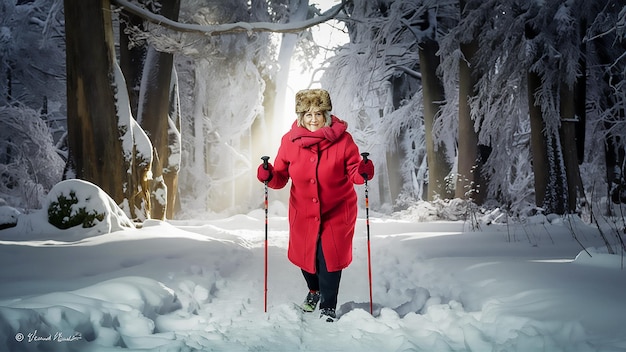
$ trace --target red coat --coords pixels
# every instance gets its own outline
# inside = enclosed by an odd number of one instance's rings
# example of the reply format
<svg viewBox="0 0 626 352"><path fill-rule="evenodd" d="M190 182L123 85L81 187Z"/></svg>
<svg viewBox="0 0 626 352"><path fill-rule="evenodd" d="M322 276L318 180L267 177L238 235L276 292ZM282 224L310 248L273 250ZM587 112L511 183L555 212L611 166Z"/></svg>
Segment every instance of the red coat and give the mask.
<svg viewBox="0 0 626 352"><path fill-rule="evenodd" d="M309 273L315 273L316 253L318 234L321 238L323 251L329 272L345 269L352 262L352 243L357 215L357 197L353 184L364 184L364 178L357 171L361 158L358 148L352 137L346 130L347 124L332 115L332 125L313 132L293 124L292 129L283 136L274 165L273 177L268 183L268 188L279 189L285 186L290 177L292 181L289 202L289 238L288 257L291 262Z"/></svg>

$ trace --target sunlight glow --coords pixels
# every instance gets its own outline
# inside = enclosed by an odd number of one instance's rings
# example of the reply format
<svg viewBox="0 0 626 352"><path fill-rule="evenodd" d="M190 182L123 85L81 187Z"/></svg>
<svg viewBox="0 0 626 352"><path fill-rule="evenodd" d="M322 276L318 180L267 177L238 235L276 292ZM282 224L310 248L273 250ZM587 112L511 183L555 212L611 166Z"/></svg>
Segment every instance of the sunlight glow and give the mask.
<svg viewBox="0 0 626 352"><path fill-rule="evenodd" d="M544 263L569 263L573 262L573 259L538 259L536 260L529 260L529 262Z"/></svg>
<svg viewBox="0 0 626 352"><path fill-rule="evenodd" d="M335 20L311 28L312 35L316 43L323 48L319 55L314 61L313 70L306 70L303 72L301 64L294 58L291 63L289 73L288 85L283 113L283 132L289 128L295 117L294 111L295 107L295 102L293 98L296 92L303 89L312 88L322 88L319 81L322 72L315 70L319 69L327 58L333 55L332 50L348 42L349 41L348 34L340 29L344 27L344 25ZM317 4L322 12L339 3L339 1L329 0L320 0L316 1L310 1L310 4Z"/></svg>

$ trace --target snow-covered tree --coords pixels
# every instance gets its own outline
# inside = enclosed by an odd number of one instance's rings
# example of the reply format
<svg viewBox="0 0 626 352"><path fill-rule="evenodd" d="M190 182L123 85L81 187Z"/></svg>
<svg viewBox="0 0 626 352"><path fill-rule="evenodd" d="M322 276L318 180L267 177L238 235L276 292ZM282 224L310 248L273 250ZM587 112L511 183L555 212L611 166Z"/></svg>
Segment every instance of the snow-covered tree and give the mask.
<svg viewBox="0 0 626 352"><path fill-rule="evenodd" d="M607 196L615 202L621 203L626 200L626 161L624 157L626 148L626 130L623 122L626 117L626 42L625 34L626 29L626 5L617 1L608 1L596 11L590 14L588 18L588 28L585 38L588 54L587 60L588 74L587 82L588 90L588 115L596 118L589 118L587 122L588 130L594 134L587 142L587 148L604 149L606 154L587 155L587 159L595 164L606 164L605 175L590 167L592 175L596 180L605 178L608 185ZM594 186L594 191L598 192L602 184Z"/></svg>
<svg viewBox="0 0 626 352"><path fill-rule="evenodd" d="M595 104L588 94L601 86L618 87L623 78L612 77L612 85L597 82L597 72L608 68L614 72L623 72L623 45L610 34L621 27L618 2L550 1L546 2L508 1L468 1L462 3L466 9L457 23L451 11L459 8L457 2L354 1L345 18L352 39L330 63L324 84L342 98L346 118L354 118L362 132L355 133L362 144L379 146L380 163L384 167L396 145L403 146L403 187L408 195L422 197L420 183L425 183L423 175L433 170L416 171L422 164L427 134L420 123L410 124L413 114L423 115L424 104L412 98L426 91L424 74L415 71L425 63L415 58L415 38L402 37L411 26L411 19L425 19L429 13L438 19L438 42L442 48L435 53L442 61L439 71L445 90L445 100L433 132L436 142L448 146L447 160L458 162L466 172L476 161L468 158L479 156L484 165L480 170L486 184L481 190L482 195L520 210L527 204L544 206L546 211L565 212L575 210L578 197L582 196L583 180L578 169L589 143L594 143L607 127L594 130L601 134L584 134L585 124L598 127L599 112L619 116L620 104L611 101L595 112L585 109L584 101ZM464 156L468 145L457 134L461 122L459 92L462 83L465 99L471 89L467 105L477 139L470 143L476 150ZM593 56L600 39L607 39L605 46L622 53L616 55L613 50L599 66ZM467 86L468 73L461 75L459 67L464 62L468 64L473 82ZM585 160L596 163L602 151L595 147ZM595 36L583 39L587 23L594 23ZM612 100L619 99L620 91L605 89ZM384 98L389 87L395 90L388 101ZM412 135L408 143L399 143L405 135ZM611 131L617 131L618 123L611 123ZM416 9L421 10L422 17L414 17ZM586 178L587 190L590 182L598 178ZM388 168L390 180L395 171ZM405 107L393 101L404 101ZM598 170L585 166L582 170ZM467 187L457 180L457 186ZM457 190L457 197L465 193ZM413 87L406 85L412 79ZM404 81L404 86L395 85Z"/></svg>
<svg viewBox="0 0 626 352"><path fill-rule="evenodd" d="M64 6L66 33L67 81L68 96L73 97L67 101L68 142L70 153L69 160L77 177L96 184L104 190L119 204L130 202L126 211L133 216L137 205L131 201L146 186L132 180L147 178L152 159L152 145L131 114L125 80L117 61L113 36L113 27L109 0L98 2L78 2L66 1Z"/></svg>
<svg viewBox="0 0 626 352"><path fill-rule="evenodd" d="M60 105L65 99L64 73L65 59L64 51L65 47L63 28L62 1L39 0L24 2L9 0L1 0L0 5L0 106L16 103L25 105L34 109L41 109L46 100L50 112L57 112Z"/></svg>
<svg viewBox="0 0 626 352"><path fill-rule="evenodd" d="M0 176L0 197L10 205L21 208L37 208L48 190L61 179L64 166L63 158L67 157L64 142L65 124L64 120L65 82L64 64L65 60L64 48L63 25L60 1L0 1L0 135Z"/></svg>
<svg viewBox="0 0 626 352"><path fill-rule="evenodd" d="M439 73L438 40L458 18L458 8L456 2L416 1L411 2L395 1L353 1L344 19L351 39L329 62L330 67L326 72L322 82L339 100L337 111L347 120L356 123L355 139L371 152L371 157L380 169L387 171L379 174L372 186L379 190L372 198L374 204L383 203L393 207L399 198L432 198L437 195L447 199L450 191L448 179L455 156L455 128L451 129L441 124L442 113L439 109L446 100Z"/></svg>
<svg viewBox="0 0 626 352"><path fill-rule="evenodd" d="M177 77L173 70L173 64L174 58L172 53L157 51L154 46L150 46L145 41L137 48L120 48L120 60L127 63L125 77L130 77L136 85L129 87L129 92L134 92L137 96L135 101L136 119L149 136L153 147L152 170L152 179L149 185L150 201L150 217L157 219L173 218L174 206L176 200L178 171L181 167L170 158L173 149L180 145L179 138L180 133L176 126L180 124L172 120L177 116L170 116L170 106L179 98L172 89L179 84L171 79ZM173 20L177 20L180 9L180 1L168 1L160 4L145 0L143 4L149 6L151 11ZM126 14L123 10L120 17L129 16L120 20L120 37L127 37L134 29L128 27L134 23L143 27L134 14ZM132 40L124 40L132 45L137 46ZM180 151L174 150L172 155L180 155ZM179 157L174 160L179 161Z"/></svg>
<svg viewBox="0 0 626 352"><path fill-rule="evenodd" d="M477 74L476 93L470 104L474 126L479 133L479 143L491 148L484 174L489 180L488 195L519 209L519 205L533 202L549 211L563 212L576 210L578 197L583 196L583 183L577 166L582 162L585 148L592 151L586 155L596 163L603 148L589 148L589 142L595 143L599 135L585 134L585 123L598 117L585 108L585 102L594 102L585 93L596 89L593 67L594 53L585 48L583 37L587 25L596 15L610 8L594 2L560 1L538 2L514 1L468 1L469 7L459 24L447 39L442 55L455 58L452 54L462 40L469 40L468 35L480 34L474 67ZM524 167L518 157L527 153L524 149L534 150ZM521 184L516 179L533 181L525 186L529 191L519 192ZM524 199L523 195L534 194L535 199Z"/></svg>
<svg viewBox="0 0 626 352"><path fill-rule="evenodd" d="M39 208L47 193L55 184L61 180L64 162L57 152L50 130L38 111L23 106L21 107L0 107L0 197L13 206L26 209L32 209Z"/></svg>
<svg viewBox="0 0 626 352"><path fill-rule="evenodd" d="M114 1L118 5L144 18L143 29L134 26L131 41L145 41L159 51L174 54L179 81L181 116L181 165L178 186L182 207L190 211L239 211L258 205L258 194L253 191L258 184L252 171L263 153L261 149L272 143L272 121L279 119L273 111L277 95L277 74L279 67L276 62L278 37L270 32L297 33L332 15L324 14L310 18L308 5L294 1L257 1L248 2L200 1L186 1L182 3L179 22L169 20L146 8L137 7L129 1ZM294 6L303 9L304 16L297 15ZM291 50L284 50L288 57Z"/></svg>
<svg viewBox="0 0 626 352"><path fill-rule="evenodd" d="M494 200L519 212L527 206L543 206L545 211L574 212L584 190L595 195L607 183L614 202L626 199L625 79L626 8L619 0L592 2L577 0L528 1L464 0L439 1L361 0L344 2L345 10L341 15L352 40L323 66L322 85L332 93L335 114L349 122L350 130L363 151L368 151L377 166L376 179L371 182L370 204L384 210L434 196L455 197ZM75 18L65 23L74 31L68 37L68 63L86 66L67 76L72 99L68 100L68 126L72 151L91 155L82 166L107 177L101 181L93 181L112 195L130 215L149 211L146 181L151 177L153 148L151 140L158 133L166 148L158 150L161 171L179 170L178 185L171 179L165 199L179 191L181 208L199 211L242 211L259 204L260 188L253 171L276 139L272 136L283 85L280 76L294 48L292 38L307 39L306 28L329 17L308 6L306 1L287 0L219 1L182 0L178 20L161 12L159 1L101 1L111 21L98 11L87 21ZM64 65L59 33L61 2L31 1L28 6L4 0L0 25L0 56L3 105L20 102L38 110L47 101L48 111L64 111L57 97L65 94L62 76L55 67ZM38 60L17 60L30 40L54 55L44 73ZM135 57L155 63L151 58L170 57L176 69L164 75L161 65L148 64L133 73ZM133 120L168 114L169 119L157 118L158 128L143 128ZM162 107L151 111L139 102L156 101ZM113 37L118 19L121 26L119 48ZM159 99L149 98L150 89L159 86ZM66 1L74 9L92 3ZM77 34L74 20L89 30ZM30 79L34 72L55 80ZM168 218L176 200L168 199ZM82 47L73 40L83 34ZM80 88L79 83L89 81L89 89ZM69 16L86 17L69 9ZM12 40L22 35L25 44ZM28 26L17 23L27 17Z"/></svg>
<svg viewBox="0 0 626 352"><path fill-rule="evenodd" d="M461 18L457 28L464 28L464 31L456 31L457 35L450 34L446 37L456 39L449 55L443 55L441 71L444 72L445 81L456 81L454 76L458 75L458 155L455 190L455 198L470 199L479 204L483 203L486 198L486 181L483 176L483 166L489 155L490 147L478 144L478 130L481 126L475 126L471 111L470 103L475 98L476 92L475 86L480 72L475 69L476 53L478 49L478 43L479 37L474 28L465 28L463 21L467 19L466 14L475 9L478 4L461 0L460 5ZM455 104L447 104L446 108L451 113L455 113L451 108ZM471 18L471 20L484 21L484 18ZM454 87L448 90L455 91ZM456 68L458 64L458 74Z"/></svg>
<svg viewBox="0 0 626 352"><path fill-rule="evenodd" d="M512 102L515 109L504 116L529 114L531 123L531 142L535 203L548 211L569 212L576 210L576 198L582 195L578 172L579 154L585 138L595 140L598 136L576 133L584 129L584 119L593 120L598 117L586 113L584 108L573 106L572 100L588 101L580 88L592 87L587 79L587 85L582 78L590 76L585 70L585 63L592 59L593 53L584 55L581 36L585 29L584 23L601 11L603 6L594 2L559 1L535 3L513 1L498 10L502 15L493 18L491 28L506 28L506 32L498 36L486 26L482 40L481 65L487 74L479 84L478 104L491 101L491 97L504 96ZM488 111L478 105L477 116L488 129L481 130L481 139L492 138L491 145L507 145L504 138L493 139L495 135L511 140L511 136L501 135L498 127L503 125L501 116L488 115ZM502 148L494 148L492 170L496 173L501 170L503 161L511 158L501 154ZM507 184L491 184L491 190L506 190ZM528 91L528 103L515 99L526 95L523 91ZM589 156L597 155L603 151L593 148ZM489 90L495 84L498 90ZM574 98L575 91L579 95Z"/></svg>
<svg viewBox="0 0 626 352"><path fill-rule="evenodd" d="M259 148L270 140L265 138L268 131L264 122L264 107L271 108L266 102L274 95L267 92L267 87L275 78L274 44L269 33L234 33L208 37L203 33L185 35L184 41L197 51L179 53L177 61L180 80L182 116L181 131L183 138L181 163L186 166L181 169L179 187L182 207L188 209L187 214L210 211L220 212L246 209L251 205L255 183L251 171L259 157ZM181 10L181 18L191 18L200 25L209 26L220 23L271 21L275 20L271 13L280 13L281 8L264 7L257 1L252 3L256 11L252 11L244 2L187 2Z"/></svg>

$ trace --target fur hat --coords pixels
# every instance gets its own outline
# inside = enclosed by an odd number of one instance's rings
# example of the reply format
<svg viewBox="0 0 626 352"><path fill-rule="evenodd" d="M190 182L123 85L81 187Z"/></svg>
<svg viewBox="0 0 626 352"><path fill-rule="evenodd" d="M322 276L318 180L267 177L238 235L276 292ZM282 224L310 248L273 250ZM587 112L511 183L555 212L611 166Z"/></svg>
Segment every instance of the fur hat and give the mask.
<svg viewBox="0 0 626 352"><path fill-rule="evenodd" d="M313 107L317 108L321 111L332 111L332 105L329 93L325 90L321 89L310 89L308 90L302 90L296 93L296 105L295 107L296 113L301 113L309 111Z"/></svg>

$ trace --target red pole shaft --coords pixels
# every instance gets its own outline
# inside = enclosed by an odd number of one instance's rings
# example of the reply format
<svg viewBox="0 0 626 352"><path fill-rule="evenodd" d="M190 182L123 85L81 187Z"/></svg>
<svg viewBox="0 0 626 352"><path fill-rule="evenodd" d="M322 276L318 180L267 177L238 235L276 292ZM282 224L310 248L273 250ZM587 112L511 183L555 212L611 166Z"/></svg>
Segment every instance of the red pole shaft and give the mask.
<svg viewBox="0 0 626 352"><path fill-rule="evenodd" d="M267 182L265 182L265 190L264 188L265 194L264 204L265 218L265 240L264 261L264 312L267 312L267 302L268 280L268 189Z"/></svg>
<svg viewBox="0 0 626 352"><path fill-rule="evenodd" d="M265 236L264 247L265 245L264 254L264 312L267 313L267 302L268 280L268 182L267 179L264 183L264 201L265 223ZM260 158L263 160L263 168L268 171L269 163L268 165L269 156L264 156Z"/></svg>
<svg viewBox="0 0 626 352"><path fill-rule="evenodd" d="M366 218L367 240L368 269L369 288L370 304L370 314L374 315L373 314L373 305L372 282L371 255L370 236L369 208L369 200L368 174L362 174L364 179L365 189L365 202ZM363 161L366 165L369 161L368 159L369 153L365 152L360 154L363 156Z"/></svg>
<svg viewBox="0 0 626 352"><path fill-rule="evenodd" d="M370 243L368 240L368 268L369 286L370 306L370 314L374 315L373 314L373 303L372 284L372 278L371 259Z"/></svg>

